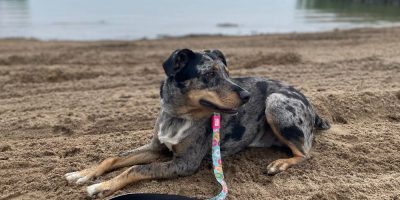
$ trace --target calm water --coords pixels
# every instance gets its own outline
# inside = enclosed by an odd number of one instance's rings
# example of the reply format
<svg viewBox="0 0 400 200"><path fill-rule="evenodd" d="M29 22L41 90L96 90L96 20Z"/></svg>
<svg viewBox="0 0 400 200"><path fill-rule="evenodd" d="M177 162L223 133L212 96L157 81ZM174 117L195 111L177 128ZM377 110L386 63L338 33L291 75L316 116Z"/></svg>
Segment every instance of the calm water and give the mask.
<svg viewBox="0 0 400 200"><path fill-rule="evenodd" d="M309 32L331 30L336 28L343 29L359 27L384 26L398 26L400 21L400 1L392 0L381 1L377 0L283 0L276 1L268 0L207 0L195 1L173 0L68 0L0 0L0 38L11 37L18 37L37 38L46 40L51 39L86 40L113 39L127 39L156 38L162 36L178 36L190 34L212 34L245 35L268 33L299 32Z"/></svg>

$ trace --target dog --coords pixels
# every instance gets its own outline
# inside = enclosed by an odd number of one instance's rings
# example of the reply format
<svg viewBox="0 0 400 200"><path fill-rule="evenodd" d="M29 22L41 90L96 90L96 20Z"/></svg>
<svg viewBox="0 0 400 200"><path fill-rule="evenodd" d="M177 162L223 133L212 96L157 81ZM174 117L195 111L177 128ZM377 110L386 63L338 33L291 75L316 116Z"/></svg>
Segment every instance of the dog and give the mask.
<svg viewBox="0 0 400 200"><path fill-rule="evenodd" d="M267 174L275 174L283 171L309 158L313 140L313 130L318 129L324 130L330 128L329 123L317 114L305 96L293 87L281 82L264 78L253 77L235 78L230 77L225 57L220 50L207 50L199 52L195 52L189 49L180 49L173 52L163 65L166 76L160 87L160 111L155 125L153 138L149 144L104 160L99 165L80 171L65 174L67 181L83 184L109 171L124 167L130 167L121 174L107 181L91 185L86 188L88 195L92 197L103 197L108 196L127 185L141 180L170 178L191 175L197 171L202 161L211 151L212 134L210 118L215 111L221 113L221 153L223 157L231 155L243 150L248 147L270 147L274 145L287 146L291 151L294 157L275 160L267 166Z"/></svg>

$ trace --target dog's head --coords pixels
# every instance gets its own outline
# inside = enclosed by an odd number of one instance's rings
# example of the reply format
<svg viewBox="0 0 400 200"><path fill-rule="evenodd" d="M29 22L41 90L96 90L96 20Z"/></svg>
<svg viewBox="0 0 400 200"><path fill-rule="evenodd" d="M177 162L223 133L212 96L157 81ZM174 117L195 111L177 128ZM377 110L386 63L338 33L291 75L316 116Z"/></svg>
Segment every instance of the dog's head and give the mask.
<svg viewBox="0 0 400 200"><path fill-rule="evenodd" d="M202 52L194 52L189 49L180 49L173 52L169 58L163 64L163 68L168 78L162 84L160 93L162 100L162 107L168 112L183 116L200 117L204 117L208 116L213 112L219 112L233 114L237 113L237 108L248 101L250 97L250 93L233 82L230 78L225 58L221 51L217 50L206 50Z"/></svg>

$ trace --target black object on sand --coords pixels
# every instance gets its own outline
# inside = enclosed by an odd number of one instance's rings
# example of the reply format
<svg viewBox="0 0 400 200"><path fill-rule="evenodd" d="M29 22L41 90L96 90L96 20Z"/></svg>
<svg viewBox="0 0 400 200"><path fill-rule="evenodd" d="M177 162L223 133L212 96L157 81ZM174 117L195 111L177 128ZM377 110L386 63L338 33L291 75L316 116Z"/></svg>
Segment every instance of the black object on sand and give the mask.
<svg viewBox="0 0 400 200"><path fill-rule="evenodd" d="M193 198L182 196L177 195L161 194L142 193L135 194L130 193L132 194L125 194L111 198L110 200L196 200Z"/></svg>

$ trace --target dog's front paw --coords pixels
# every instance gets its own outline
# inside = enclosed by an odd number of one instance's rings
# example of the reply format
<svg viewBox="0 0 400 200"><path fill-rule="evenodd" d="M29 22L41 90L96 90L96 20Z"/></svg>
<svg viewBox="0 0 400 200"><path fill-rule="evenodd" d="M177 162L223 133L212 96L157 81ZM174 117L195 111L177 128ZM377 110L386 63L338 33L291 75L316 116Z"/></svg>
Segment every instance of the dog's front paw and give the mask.
<svg viewBox="0 0 400 200"><path fill-rule="evenodd" d="M65 177L69 183L75 183L79 185L81 185L87 182L92 178L88 172L86 171L88 170L81 170L83 171L78 171L65 174Z"/></svg>
<svg viewBox="0 0 400 200"><path fill-rule="evenodd" d="M94 198L94 197L98 197L101 198L106 197L114 193L114 189L113 191L112 189L106 186L109 185L104 182L100 183L99 183L88 186L86 189L88 196Z"/></svg>

